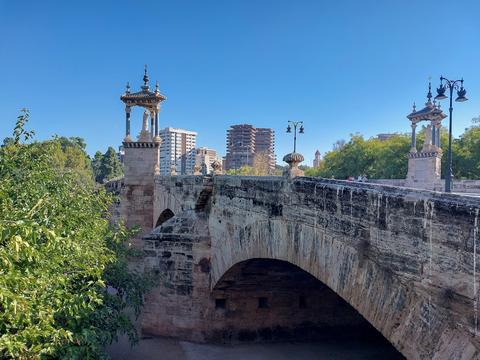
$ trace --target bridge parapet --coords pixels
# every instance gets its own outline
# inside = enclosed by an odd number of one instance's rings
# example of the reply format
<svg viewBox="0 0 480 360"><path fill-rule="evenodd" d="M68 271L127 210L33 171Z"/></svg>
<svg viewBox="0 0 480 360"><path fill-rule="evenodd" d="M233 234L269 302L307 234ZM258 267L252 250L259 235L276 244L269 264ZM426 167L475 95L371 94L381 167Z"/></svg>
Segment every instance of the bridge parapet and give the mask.
<svg viewBox="0 0 480 360"><path fill-rule="evenodd" d="M427 183L413 180L414 181L408 181L405 179L370 179L366 182L402 187L407 187L421 189L426 189L436 191L443 192L445 188L445 179L433 181ZM460 179L452 181L452 192L456 193L460 193L480 195L480 180L471 180Z"/></svg>
<svg viewBox="0 0 480 360"><path fill-rule="evenodd" d="M156 224L163 211L167 209L171 210L174 214L178 214L186 210L193 209L200 203L208 201L212 190L212 176L183 175L173 176L164 176L156 175L154 179L154 187L153 224Z"/></svg>

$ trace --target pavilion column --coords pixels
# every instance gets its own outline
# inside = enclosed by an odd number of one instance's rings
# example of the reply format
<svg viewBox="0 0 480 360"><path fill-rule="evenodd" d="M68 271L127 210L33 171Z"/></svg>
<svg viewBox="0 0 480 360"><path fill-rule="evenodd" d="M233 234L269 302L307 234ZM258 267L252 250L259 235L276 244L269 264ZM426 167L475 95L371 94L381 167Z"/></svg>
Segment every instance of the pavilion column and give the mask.
<svg viewBox="0 0 480 360"><path fill-rule="evenodd" d="M416 124L412 122L411 127L412 127L411 142L411 151L409 152L417 152L416 147Z"/></svg>
<svg viewBox="0 0 480 360"><path fill-rule="evenodd" d="M131 131L130 124L131 107L130 106L126 106L125 110L126 118L126 139L130 138Z"/></svg>
<svg viewBox="0 0 480 360"><path fill-rule="evenodd" d="M152 111L150 111L150 116L151 122L150 131L152 139L153 139L154 135L154 129L155 117L155 113L152 109Z"/></svg>
<svg viewBox="0 0 480 360"><path fill-rule="evenodd" d="M436 146L437 145L436 142L437 138L436 140L436 130L435 125L432 121L431 128L431 130L432 134L431 132L432 145Z"/></svg>
<svg viewBox="0 0 480 360"><path fill-rule="evenodd" d="M159 124L158 119L159 113L159 109L157 109L155 113L155 137L159 136Z"/></svg>
<svg viewBox="0 0 480 360"><path fill-rule="evenodd" d="M438 123L435 125L436 129L436 146L440 148L441 147L440 138L440 133L441 125L442 124Z"/></svg>

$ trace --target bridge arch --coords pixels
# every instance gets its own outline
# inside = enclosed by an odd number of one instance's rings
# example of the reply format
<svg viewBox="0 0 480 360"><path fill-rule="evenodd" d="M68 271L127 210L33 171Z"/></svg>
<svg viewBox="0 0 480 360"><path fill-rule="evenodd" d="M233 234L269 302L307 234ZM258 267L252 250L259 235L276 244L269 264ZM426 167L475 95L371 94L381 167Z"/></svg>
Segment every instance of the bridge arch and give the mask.
<svg viewBox="0 0 480 360"><path fill-rule="evenodd" d="M413 310L408 306L417 307L415 295L408 291L393 274L369 259L365 259L365 251L348 245L325 232L316 230L310 226L281 219L250 221L247 218L245 226L236 226L231 234L213 234L212 239L212 292L231 268L240 263L259 258L288 262L316 278L330 289L363 317L399 351L404 354L412 351L396 332L402 317ZM227 239L227 243L220 246L215 239ZM221 229L229 229L228 224Z"/></svg>
<svg viewBox="0 0 480 360"><path fill-rule="evenodd" d="M167 209L163 210L161 214L159 216L156 222L155 227L155 228L162 225L165 222L171 218L175 216L175 215L172 210L171 211L168 207Z"/></svg>
<svg viewBox="0 0 480 360"><path fill-rule="evenodd" d="M343 299L315 277L297 266L283 260L254 258L236 264L225 272L213 287L212 294L217 308L225 309L223 318L219 315L217 320L224 323L223 341L237 340L244 341L276 341L293 340L298 341L325 340L366 341L373 344L378 352L390 359L404 359L400 354L376 329Z"/></svg>

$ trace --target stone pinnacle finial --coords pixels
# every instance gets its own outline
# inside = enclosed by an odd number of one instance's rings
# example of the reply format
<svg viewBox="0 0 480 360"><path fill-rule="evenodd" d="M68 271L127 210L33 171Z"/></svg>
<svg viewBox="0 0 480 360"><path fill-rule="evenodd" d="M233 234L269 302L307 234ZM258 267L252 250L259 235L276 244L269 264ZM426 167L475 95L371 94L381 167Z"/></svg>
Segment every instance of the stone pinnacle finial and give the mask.
<svg viewBox="0 0 480 360"><path fill-rule="evenodd" d="M129 94L130 92L130 86L129 82L127 82L126 87L126 94Z"/></svg>
<svg viewBox="0 0 480 360"><path fill-rule="evenodd" d="M147 66L145 63L144 74L143 80L144 82L144 86L143 84L142 88L146 93L149 89L149 79L147 71Z"/></svg>
<svg viewBox="0 0 480 360"><path fill-rule="evenodd" d="M145 63L144 70L144 75L143 80L146 86L147 84L148 86L149 77L148 79L147 66Z"/></svg>
<svg viewBox="0 0 480 360"><path fill-rule="evenodd" d="M416 112L416 104L414 101L413 105L413 109L412 112Z"/></svg>
<svg viewBox="0 0 480 360"><path fill-rule="evenodd" d="M156 81L156 85L155 90L156 93L159 93L159 85L158 81Z"/></svg>
<svg viewBox="0 0 480 360"><path fill-rule="evenodd" d="M429 81L429 90L427 94L427 101L426 105L429 106L427 105L432 105L431 98L432 98L431 87L431 81Z"/></svg>

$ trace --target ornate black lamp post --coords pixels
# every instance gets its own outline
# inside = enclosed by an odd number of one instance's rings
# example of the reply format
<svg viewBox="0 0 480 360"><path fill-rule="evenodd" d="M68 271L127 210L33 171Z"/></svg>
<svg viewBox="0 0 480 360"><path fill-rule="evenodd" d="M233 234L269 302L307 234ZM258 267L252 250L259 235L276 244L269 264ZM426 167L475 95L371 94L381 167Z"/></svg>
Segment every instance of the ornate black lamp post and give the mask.
<svg viewBox="0 0 480 360"><path fill-rule="evenodd" d="M463 86L463 79L457 80L450 80L441 76L440 79L440 85L437 89L437 95L434 100L442 100L448 98L445 94L448 87L449 91L449 123L448 162L448 166L446 175L445 188L445 192L451 192L452 172L452 145L451 147L452 139L452 119L453 107L452 103L453 97L453 93L454 89L457 90L457 98L454 100L457 102L463 102L468 100L465 95L466 95L466 91Z"/></svg>
<svg viewBox="0 0 480 360"><path fill-rule="evenodd" d="M299 130L299 134L303 134L304 132L303 121L288 121L288 124L286 132L289 133L293 132L292 131L291 126L292 124L294 128L294 146L293 153L296 153L296 144L297 130L297 126L301 125L300 126Z"/></svg>

